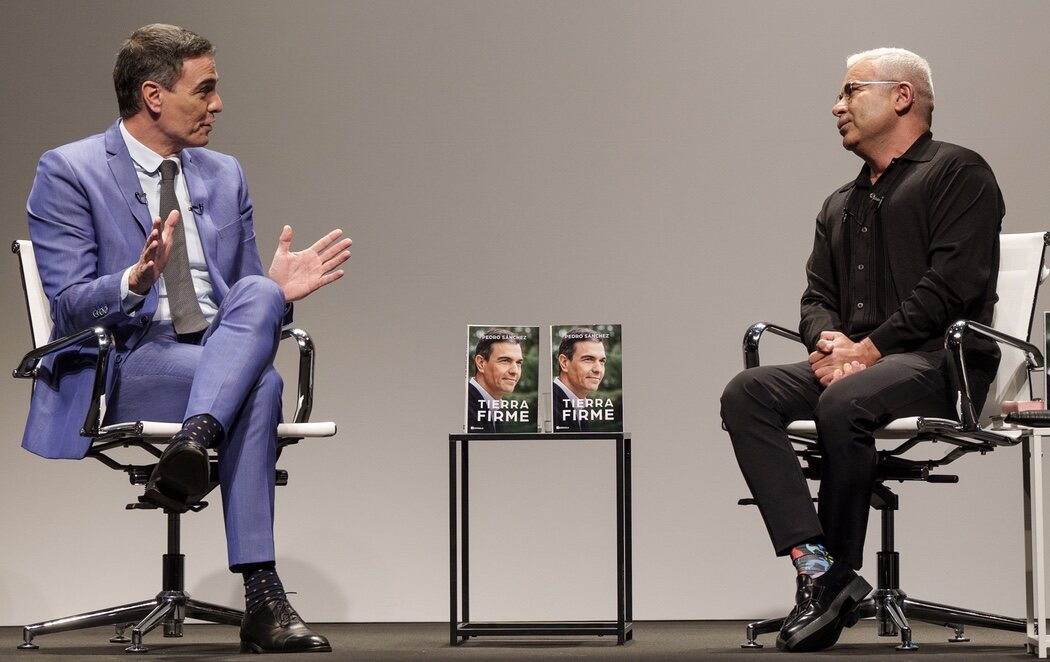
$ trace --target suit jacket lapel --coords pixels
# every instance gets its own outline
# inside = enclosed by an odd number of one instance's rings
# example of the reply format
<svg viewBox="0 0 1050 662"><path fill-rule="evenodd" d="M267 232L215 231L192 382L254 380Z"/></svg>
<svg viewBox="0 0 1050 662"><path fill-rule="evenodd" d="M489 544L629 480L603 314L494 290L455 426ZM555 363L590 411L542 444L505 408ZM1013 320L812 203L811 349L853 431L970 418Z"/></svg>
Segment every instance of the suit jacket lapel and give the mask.
<svg viewBox="0 0 1050 662"><path fill-rule="evenodd" d="M206 165L197 160L192 149L186 149L180 154L191 203L197 211L192 212L204 252L210 278L217 302L221 302L229 289L217 267L218 234L209 212L209 195L207 186L211 173L207 172Z"/></svg>
<svg viewBox="0 0 1050 662"><path fill-rule="evenodd" d="M107 161L116 185L128 207L129 211L136 220L143 231L143 239L147 236L151 228L152 222L147 205L139 201L135 194L143 195L141 187L134 165L120 132L119 122L114 124L105 132L105 141L107 153Z"/></svg>

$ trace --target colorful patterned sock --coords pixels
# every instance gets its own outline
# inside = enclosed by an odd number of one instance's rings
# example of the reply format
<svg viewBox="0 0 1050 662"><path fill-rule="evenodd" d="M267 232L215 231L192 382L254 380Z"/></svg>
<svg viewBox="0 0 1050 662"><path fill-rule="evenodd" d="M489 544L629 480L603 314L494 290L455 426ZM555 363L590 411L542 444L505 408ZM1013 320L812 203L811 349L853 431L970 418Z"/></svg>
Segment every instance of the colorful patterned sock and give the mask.
<svg viewBox="0 0 1050 662"><path fill-rule="evenodd" d="M815 579L829 570L832 560L825 547L822 543L805 543L792 548L790 555L798 574L806 574Z"/></svg>

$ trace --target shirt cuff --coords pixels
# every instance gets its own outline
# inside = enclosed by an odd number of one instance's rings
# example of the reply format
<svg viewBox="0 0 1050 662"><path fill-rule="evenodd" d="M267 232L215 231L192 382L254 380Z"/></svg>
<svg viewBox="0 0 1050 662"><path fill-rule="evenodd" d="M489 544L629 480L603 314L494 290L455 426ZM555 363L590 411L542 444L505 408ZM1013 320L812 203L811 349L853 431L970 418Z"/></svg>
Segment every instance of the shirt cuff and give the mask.
<svg viewBox="0 0 1050 662"><path fill-rule="evenodd" d="M140 306L147 296L141 295L131 291L129 283L131 266L123 272L120 286L121 304L122 312L130 316L135 315L135 309Z"/></svg>

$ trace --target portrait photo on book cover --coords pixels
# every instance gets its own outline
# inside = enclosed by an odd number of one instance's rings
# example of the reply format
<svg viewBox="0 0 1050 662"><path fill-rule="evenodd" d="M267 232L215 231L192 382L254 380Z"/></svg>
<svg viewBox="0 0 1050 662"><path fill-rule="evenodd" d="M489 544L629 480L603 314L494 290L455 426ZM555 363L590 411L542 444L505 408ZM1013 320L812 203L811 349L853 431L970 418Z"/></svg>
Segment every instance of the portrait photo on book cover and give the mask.
<svg viewBox="0 0 1050 662"><path fill-rule="evenodd" d="M466 433L533 433L537 431L540 414L538 410L539 374L539 327L508 325L469 325L468 331L466 387L465 428Z"/></svg>
<svg viewBox="0 0 1050 662"><path fill-rule="evenodd" d="M552 357L551 414L554 432L623 432L623 404L621 324L576 324L572 325L555 325L551 327L551 353Z"/></svg>

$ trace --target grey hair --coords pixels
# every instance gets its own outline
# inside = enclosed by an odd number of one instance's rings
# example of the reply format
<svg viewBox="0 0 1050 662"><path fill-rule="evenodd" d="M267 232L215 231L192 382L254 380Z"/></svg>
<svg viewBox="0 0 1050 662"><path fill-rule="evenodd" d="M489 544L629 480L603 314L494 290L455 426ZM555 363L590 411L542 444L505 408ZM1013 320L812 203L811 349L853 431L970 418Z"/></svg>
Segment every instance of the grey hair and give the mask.
<svg viewBox="0 0 1050 662"><path fill-rule="evenodd" d="M882 79L905 81L911 83L915 90L917 104L924 114L927 125L932 125L932 117L934 106L934 90L931 70L928 62L919 55L905 49L884 47L856 53L846 59L847 69L859 62L869 60L874 64L878 77Z"/></svg>

